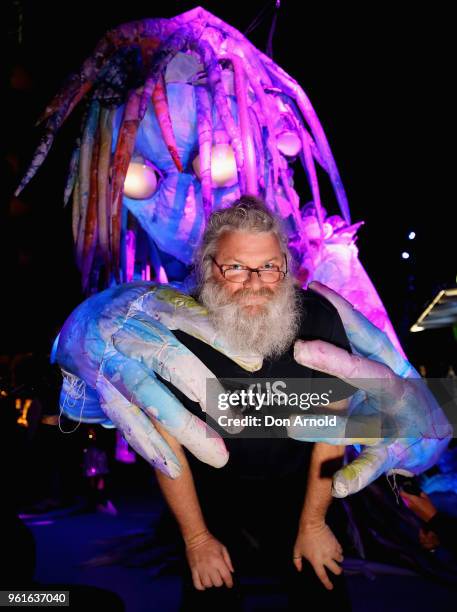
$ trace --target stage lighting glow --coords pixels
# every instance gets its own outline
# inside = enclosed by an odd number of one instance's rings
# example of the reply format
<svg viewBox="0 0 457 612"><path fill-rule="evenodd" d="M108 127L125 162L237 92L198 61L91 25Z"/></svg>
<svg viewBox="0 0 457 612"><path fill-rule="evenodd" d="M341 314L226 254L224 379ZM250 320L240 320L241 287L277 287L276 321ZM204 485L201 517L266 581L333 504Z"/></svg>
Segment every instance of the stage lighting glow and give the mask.
<svg viewBox="0 0 457 612"><path fill-rule="evenodd" d="M407 252L402 252L402 258L405 259L405 260L410 258L410 254Z"/></svg>
<svg viewBox="0 0 457 612"><path fill-rule="evenodd" d="M416 235L417 234L413 231L411 231L408 236L409 239L411 240L415 239Z"/></svg>

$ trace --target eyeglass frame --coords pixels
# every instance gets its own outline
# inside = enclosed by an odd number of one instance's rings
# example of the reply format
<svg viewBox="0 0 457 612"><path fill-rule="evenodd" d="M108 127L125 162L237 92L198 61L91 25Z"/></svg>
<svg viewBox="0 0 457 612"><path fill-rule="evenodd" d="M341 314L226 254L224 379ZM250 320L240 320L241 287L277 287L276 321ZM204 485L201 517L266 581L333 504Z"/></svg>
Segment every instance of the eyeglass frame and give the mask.
<svg viewBox="0 0 457 612"><path fill-rule="evenodd" d="M224 276L227 270L222 270L223 266L227 266L242 265L240 264L219 264L212 255L210 256L211 260L215 263L224 279L228 282L232 282L240 284L250 281L253 272L257 272L259 280L263 282L261 276L260 271L270 271L263 268L252 268L248 266L242 266L243 270L247 270L251 273L248 279L244 281L236 281L228 279ZM266 284L273 284L278 282L284 279L288 272L288 268L287 257L285 253L283 253L284 259L285 259L286 269L285 271L279 269L279 266L275 266L280 273L284 275L281 277L276 281Z"/></svg>

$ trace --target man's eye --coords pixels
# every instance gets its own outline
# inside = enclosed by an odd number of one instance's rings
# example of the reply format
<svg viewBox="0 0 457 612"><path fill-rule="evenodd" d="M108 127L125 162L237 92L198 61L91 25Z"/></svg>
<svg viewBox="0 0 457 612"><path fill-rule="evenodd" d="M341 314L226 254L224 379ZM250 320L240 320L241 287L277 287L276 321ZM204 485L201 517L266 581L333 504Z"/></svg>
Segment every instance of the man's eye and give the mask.
<svg viewBox="0 0 457 612"><path fill-rule="evenodd" d="M230 269L238 270L243 268L243 266L239 264L234 264L230 266Z"/></svg>

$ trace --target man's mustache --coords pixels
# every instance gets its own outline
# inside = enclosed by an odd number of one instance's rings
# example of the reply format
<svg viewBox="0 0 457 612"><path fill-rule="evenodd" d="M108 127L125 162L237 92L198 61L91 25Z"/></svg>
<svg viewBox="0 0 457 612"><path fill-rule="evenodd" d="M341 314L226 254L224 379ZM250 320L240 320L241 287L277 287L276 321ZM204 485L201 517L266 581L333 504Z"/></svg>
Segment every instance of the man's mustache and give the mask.
<svg viewBox="0 0 457 612"><path fill-rule="evenodd" d="M232 294L238 298L257 296L265 296L269 297L274 295L274 292L268 288L264 287L256 291L254 291L248 288L241 288Z"/></svg>

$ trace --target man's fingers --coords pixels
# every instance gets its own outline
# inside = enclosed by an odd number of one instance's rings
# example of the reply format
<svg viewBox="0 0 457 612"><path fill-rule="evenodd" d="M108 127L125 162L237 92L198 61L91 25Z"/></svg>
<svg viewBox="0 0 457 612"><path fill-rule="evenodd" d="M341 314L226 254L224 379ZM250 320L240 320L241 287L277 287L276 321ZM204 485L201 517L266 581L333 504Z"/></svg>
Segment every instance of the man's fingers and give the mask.
<svg viewBox="0 0 457 612"><path fill-rule="evenodd" d="M197 569L192 569L191 573L192 573L193 584L197 590L204 590L204 587L200 578L199 571L198 573Z"/></svg>
<svg viewBox="0 0 457 612"><path fill-rule="evenodd" d="M327 561L326 560L325 564L328 569L334 573L334 574L339 575L343 572L342 568L333 560L331 559Z"/></svg>
<svg viewBox="0 0 457 612"><path fill-rule="evenodd" d="M201 577L201 581L204 587L209 588L213 586L212 578L209 573L204 573Z"/></svg>
<svg viewBox="0 0 457 612"><path fill-rule="evenodd" d="M328 590L332 590L333 589L333 585L329 579L324 566L321 564L316 564L316 566L313 566L316 573L319 578L323 584Z"/></svg>
<svg viewBox="0 0 457 612"><path fill-rule="evenodd" d="M219 572L224 584L229 588L233 588L233 580L228 565L223 565L225 566L220 567Z"/></svg>
<svg viewBox="0 0 457 612"><path fill-rule="evenodd" d="M222 548L222 555L225 561L231 572L234 572L234 570L232 562L228 551L226 547L224 545Z"/></svg>
<svg viewBox="0 0 457 612"><path fill-rule="evenodd" d="M214 568L212 572L211 573L211 578L213 586L218 587L222 586L224 582L223 578L221 574L221 570L218 569L220 568Z"/></svg>
<svg viewBox="0 0 457 612"><path fill-rule="evenodd" d="M297 558L294 557L293 562L297 570L301 572L302 568L302 558L301 556Z"/></svg>

